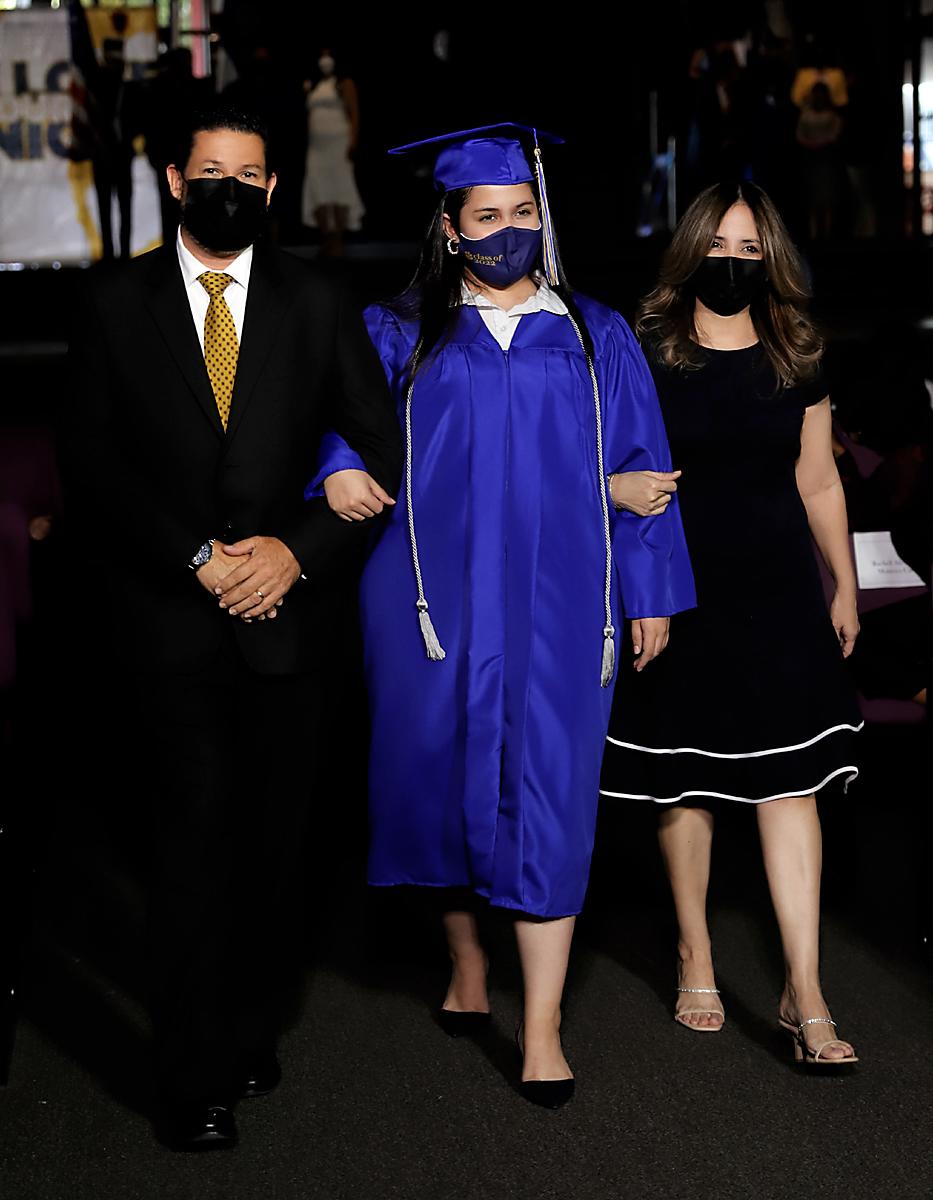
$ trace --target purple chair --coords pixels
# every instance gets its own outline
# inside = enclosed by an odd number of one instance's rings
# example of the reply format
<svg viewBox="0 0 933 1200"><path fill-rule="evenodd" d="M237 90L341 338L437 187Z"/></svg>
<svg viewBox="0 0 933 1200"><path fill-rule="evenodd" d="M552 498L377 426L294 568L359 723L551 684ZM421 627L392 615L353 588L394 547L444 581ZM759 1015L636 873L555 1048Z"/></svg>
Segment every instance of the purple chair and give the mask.
<svg viewBox="0 0 933 1200"><path fill-rule="evenodd" d="M44 515L57 516L61 510L61 494L52 440L49 430L32 428L14 428L0 431L0 693L13 687L16 676L16 636L18 628L27 623L31 614L31 596L29 566L29 523L32 518Z"/></svg>
<svg viewBox="0 0 933 1200"><path fill-rule="evenodd" d="M14 501L0 499L0 693L12 689L16 676L16 630L26 621L29 611L29 553L28 518L23 507Z"/></svg>
<svg viewBox="0 0 933 1200"><path fill-rule="evenodd" d="M925 718L924 706L912 700L893 697L866 697L860 693L858 699L865 721L870 724L907 725L921 724ZM868 589L859 588L857 594L858 613L862 615L916 596L927 594L929 590L923 586L911 587ZM839 427L834 425L834 433L850 454L862 479L868 478L882 462L882 457L869 448L852 442ZM831 602L834 592L833 580L820 554L814 547L823 583L827 604ZM850 550L854 556L854 542L850 535Z"/></svg>
<svg viewBox="0 0 933 1200"><path fill-rule="evenodd" d="M5 786L17 760L12 735L16 717L17 637L30 621L32 610L30 570L30 521L39 516L57 517L61 510L61 496L52 436L47 429L15 428L0 430L0 700L4 701L0 734L6 778L0 779L0 791L7 803L0 803L0 905L4 914L2 940L0 944L0 1087L8 1082L17 1019L17 990L29 916L29 893L32 864L30 849L16 834L24 815L13 806L16 789Z"/></svg>

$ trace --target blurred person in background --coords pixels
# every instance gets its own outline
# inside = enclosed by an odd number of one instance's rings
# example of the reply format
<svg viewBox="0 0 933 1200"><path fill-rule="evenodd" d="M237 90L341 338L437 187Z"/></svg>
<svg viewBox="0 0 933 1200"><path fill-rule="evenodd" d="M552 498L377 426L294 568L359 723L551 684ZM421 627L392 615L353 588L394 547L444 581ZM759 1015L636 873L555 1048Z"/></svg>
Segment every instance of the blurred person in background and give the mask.
<svg viewBox="0 0 933 1200"><path fill-rule="evenodd" d="M845 72L836 60L835 56L821 39L809 35L802 53L802 62L795 75L791 88L791 99L798 108L803 108L810 96L815 85L822 84L827 88L831 104L837 109L843 109L849 102L848 87Z"/></svg>
<svg viewBox="0 0 933 1200"><path fill-rule="evenodd" d="M814 240L833 236L839 227L841 212L845 202L847 178L841 152L843 121L833 105L829 88L824 82L816 82L804 103L797 122L796 139L801 151L800 160L802 169L810 237Z"/></svg>
<svg viewBox="0 0 933 1200"><path fill-rule="evenodd" d="M751 129L755 116L755 98L750 83L747 65L747 42L743 39L713 38L693 52L688 69L688 101L690 112L686 159L687 169L686 188L692 192L721 177L742 177L747 171L757 130Z"/></svg>
<svg viewBox="0 0 933 1200"><path fill-rule="evenodd" d="M102 245L102 255L105 260L114 258L112 204L116 195L120 223L118 244L120 257L130 257L131 244L134 138L142 129L143 118L138 97L140 85L126 82L123 35L127 22L126 14L118 12L112 15L115 36L104 39L100 69L95 78L95 97L97 113L91 150L91 159L98 206Z"/></svg>
<svg viewBox="0 0 933 1200"><path fill-rule="evenodd" d="M355 81L347 75L330 47L323 47L316 60L313 71L305 83L308 140L302 203L302 221L307 226L319 229L322 240L322 253L329 256L343 255L345 231L359 231L364 210L355 179L354 164L359 139L360 123L358 91Z"/></svg>

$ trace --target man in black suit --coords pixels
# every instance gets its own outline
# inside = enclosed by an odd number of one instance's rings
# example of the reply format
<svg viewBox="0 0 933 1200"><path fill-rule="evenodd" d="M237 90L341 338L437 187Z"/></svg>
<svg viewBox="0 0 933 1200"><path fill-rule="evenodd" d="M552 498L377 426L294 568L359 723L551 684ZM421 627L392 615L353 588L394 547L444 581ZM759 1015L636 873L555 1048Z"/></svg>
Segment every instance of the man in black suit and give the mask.
<svg viewBox="0 0 933 1200"><path fill-rule="evenodd" d="M370 508L378 514L399 482L402 458L398 424L381 366L359 314L340 286L299 259L265 245L261 236L275 177L266 167L267 133L255 116L221 107L199 116L167 177L182 214L177 241L136 260L94 272L76 310L64 459L77 545L133 693L134 713L148 754L132 790L150 790L152 1011L160 1089L179 1147L225 1146L235 1142L234 1100L268 1091L277 1084L276 1007L290 958L286 935L299 848L310 805L311 757L322 690L320 664L329 629L327 589L339 567L354 560L368 525L342 522L322 500L303 500L323 430L333 426L359 451L375 481Z"/></svg>

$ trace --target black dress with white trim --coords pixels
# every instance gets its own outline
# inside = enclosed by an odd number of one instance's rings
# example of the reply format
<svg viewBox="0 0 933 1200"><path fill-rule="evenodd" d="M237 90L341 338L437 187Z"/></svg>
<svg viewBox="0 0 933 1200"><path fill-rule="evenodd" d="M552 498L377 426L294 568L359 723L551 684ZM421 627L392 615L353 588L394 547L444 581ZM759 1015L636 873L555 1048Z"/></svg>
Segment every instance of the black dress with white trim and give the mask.
<svg viewBox="0 0 933 1200"><path fill-rule="evenodd" d="M694 370L667 369L649 355L676 467L682 470L678 495L697 587L698 608L673 617L668 648L640 674L631 669L631 645L623 647L601 783L602 795L670 803L690 798L713 797L753 803L815 792L834 781L846 784L858 774L852 742L863 721L827 609L805 510L796 485L795 469L805 408L825 397L822 379L782 389L761 346L734 351L704 350L704 366Z"/></svg>

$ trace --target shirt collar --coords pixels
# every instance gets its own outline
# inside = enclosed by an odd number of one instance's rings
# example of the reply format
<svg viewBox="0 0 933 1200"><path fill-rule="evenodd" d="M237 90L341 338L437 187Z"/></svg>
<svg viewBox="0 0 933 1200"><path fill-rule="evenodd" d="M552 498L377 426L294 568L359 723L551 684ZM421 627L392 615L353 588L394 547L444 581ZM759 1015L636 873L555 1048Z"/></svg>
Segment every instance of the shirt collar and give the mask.
<svg viewBox="0 0 933 1200"><path fill-rule="evenodd" d="M543 276L536 274L537 291L524 301L506 310L497 305L487 296L481 293L473 293L464 281L462 288L462 304L482 309L496 309L508 316L518 317L525 314L541 311L546 311L556 315L565 316L569 313L567 307L557 294L550 287Z"/></svg>
<svg viewBox="0 0 933 1200"><path fill-rule="evenodd" d="M205 271L210 270L193 255L183 242L179 226L176 241L178 258L186 288L190 288ZM223 268L223 272L231 276L236 283L248 288L254 246L250 245L228 264Z"/></svg>

